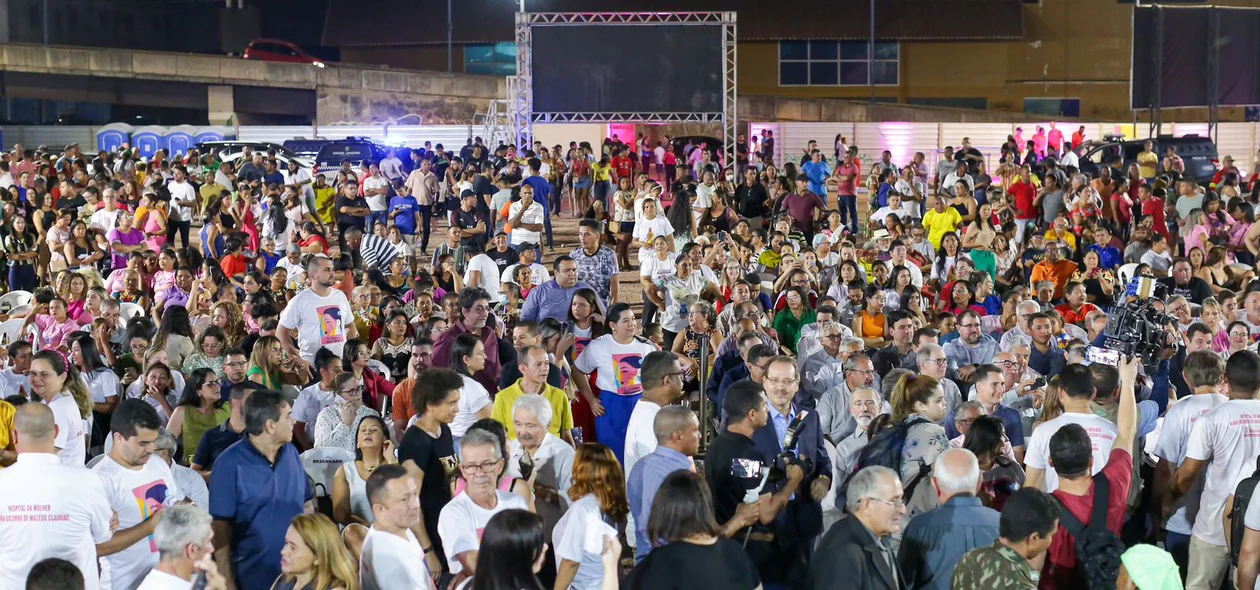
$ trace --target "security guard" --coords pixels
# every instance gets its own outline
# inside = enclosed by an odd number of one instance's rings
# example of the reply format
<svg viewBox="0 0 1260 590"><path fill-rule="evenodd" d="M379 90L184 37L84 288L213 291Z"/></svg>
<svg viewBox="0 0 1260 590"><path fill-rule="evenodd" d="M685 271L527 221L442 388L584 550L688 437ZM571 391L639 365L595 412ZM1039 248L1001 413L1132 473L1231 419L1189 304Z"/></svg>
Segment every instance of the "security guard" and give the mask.
<svg viewBox="0 0 1260 590"><path fill-rule="evenodd" d="M705 475L712 493L716 519L733 539L742 542L765 584L781 584L788 580L789 572L799 572L805 564L795 562L781 540L776 538L773 526L775 519L786 506L805 478L805 473L796 463L784 467L784 482L775 493L763 493L771 467L753 440L754 433L768 423L768 407L763 386L745 379L727 389L723 404L728 420L727 428L714 441L707 451ZM744 501L756 497L755 502Z"/></svg>

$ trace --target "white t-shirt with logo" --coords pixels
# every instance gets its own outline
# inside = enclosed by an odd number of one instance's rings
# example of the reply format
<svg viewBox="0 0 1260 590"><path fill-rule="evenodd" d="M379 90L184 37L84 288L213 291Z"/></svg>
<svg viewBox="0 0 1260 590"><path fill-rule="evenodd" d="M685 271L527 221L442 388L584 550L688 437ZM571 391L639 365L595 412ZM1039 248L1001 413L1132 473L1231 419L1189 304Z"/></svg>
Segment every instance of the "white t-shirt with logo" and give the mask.
<svg viewBox="0 0 1260 590"><path fill-rule="evenodd" d="M1118 433L1117 426L1104 418L1091 414L1065 413L1058 417L1042 424L1034 430L1028 446L1025 462L1028 467L1041 469L1044 473L1042 489L1048 493L1058 488L1059 478L1053 467L1049 465L1049 445L1051 437L1067 424L1076 424L1082 427L1090 436L1093 452L1093 465L1092 474L1097 474L1105 467Z"/></svg>
<svg viewBox="0 0 1260 590"><path fill-rule="evenodd" d="M578 569L570 585L570 590L597 590L601 587L603 575L603 566L601 554L605 536L616 536L616 530L604 521L597 497L593 494L588 494L572 504L555 526L552 538L554 543L557 562L567 560L578 563Z"/></svg>
<svg viewBox="0 0 1260 590"><path fill-rule="evenodd" d="M162 509L183 499L170 468L155 453L142 468L134 471L119 464L111 456L105 456L93 469L105 486L105 496L112 510L118 514L119 524L118 531L136 526ZM155 538L151 535L114 554L99 558L102 590L133 590L160 560Z"/></svg>
<svg viewBox="0 0 1260 590"><path fill-rule="evenodd" d="M528 510L528 506L523 498L513 493L496 490L497 502L493 509L487 510L478 505L464 492L454 497L440 512L438 530L447 559L449 568L452 574L459 574L463 567L457 558L460 553L478 550L484 529L490 519L499 512L510 509L519 509Z"/></svg>
<svg viewBox="0 0 1260 590"><path fill-rule="evenodd" d="M490 303L496 303L502 300L502 296L499 290L500 282L500 271L495 261L484 253L479 253L471 258L467 263L463 282L466 287L480 287L490 294ZM470 284L471 274L475 269L481 272L480 284L475 285Z"/></svg>
<svg viewBox="0 0 1260 590"><path fill-rule="evenodd" d="M86 459L86 425L78 406L70 392L63 392L46 404L53 413L55 424L58 429L54 444L59 450L59 455L63 463L74 466L84 466Z"/></svg>
<svg viewBox="0 0 1260 590"><path fill-rule="evenodd" d="M29 570L38 562L51 557L65 559L75 564L83 575L86 590L96 590L100 587L96 562L96 544L108 541L112 536L110 529L111 510L100 477L83 467L66 465L54 454L22 453L14 465L0 471L0 504L4 515L0 521L0 553L4 556L0 568L0 589L24 589Z"/></svg>
<svg viewBox="0 0 1260 590"><path fill-rule="evenodd" d="M1184 460L1189 439L1193 426L1200 417L1228 400L1227 396L1218 393L1193 395L1181 399L1169 408L1163 420L1154 454L1164 461L1168 461L1178 468ZM1169 531L1185 535L1190 535L1200 504L1200 498L1203 487L1203 477L1176 503L1177 510L1168 520L1166 527Z"/></svg>
<svg viewBox="0 0 1260 590"><path fill-rule="evenodd" d="M297 345L303 360L309 363L313 362L314 356L320 347L329 348L336 356L341 357L347 337L347 327L354 324L353 312L348 300L342 291L332 288L328 295L320 297L313 289L306 289L294 297L280 314L279 325L298 332Z"/></svg>
<svg viewBox="0 0 1260 590"><path fill-rule="evenodd" d="M518 225L512 228L509 243L514 246L525 243L540 244L540 232L528 230ZM521 217L520 224L544 224L544 218L543 206L538 201L531 201L530 206ZM520 200L510 205L508 219L510 220L516 217L523 207Z"/></svg>
<svg viewBox="0 0 1260 590"><path fill-rule="evenodd" d="M1222 522L1225 500L1233 494L1239 482L1251 475L1255 469L1256 457L1260 455L1260 400L1230 400L1201 416L1193 425L1184 457L1208 462L1198 513L1193 526L1193 535L1203 541L1218 546L1226 546Z"/></svg>
<svg viewBox="0 0 1260 590"><path fill-rule="evenodd" d="M635 337L629 344L618 343L610 333L590 341L574 363L579 371L588 374L599 369L596 386L602 391L624 396L640 395L643 390L640 375L640 370L643 358L649 353L656 350L655 346L644 340Z"/></svg>
<svg viewBox="0 0 1260 590"><path fill-rule="evenodd" d="M671 237L674 233L674 229L668 220L658 213L652 220L642 219L636 221L633 232L633 238L637 240L642 244L638 254L640 260L656 255L652 243L657 236Z"/></svg>
<svg viewBox="0 0 1260 590"><path fill-rule="evenodd" d="M367 196L368 190L376 190L388 188L389 182L384 176L368 177L363 182L365 199L371 212L382 212L387 209L388 193L385 193L374 196Z"/></svg>
<svg viewBox="0 0 1260 590"><path fill-rule="evenodd" d="M361 553L359 568L359 576L363 590L382 590L396 588L426 590L433 587L424 559L424 552L418 540L411 530L405 530L407 539L371 528L365 538Z"/></svg>

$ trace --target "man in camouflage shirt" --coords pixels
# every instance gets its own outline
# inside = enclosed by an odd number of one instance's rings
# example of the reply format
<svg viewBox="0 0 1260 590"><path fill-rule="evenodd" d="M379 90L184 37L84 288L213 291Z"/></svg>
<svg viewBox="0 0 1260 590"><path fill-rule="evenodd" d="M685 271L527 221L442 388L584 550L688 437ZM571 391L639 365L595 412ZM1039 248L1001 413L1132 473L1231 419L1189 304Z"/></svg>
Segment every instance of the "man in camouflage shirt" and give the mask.
<svg viewBox="0 0 1260 590"><path fill-rule="evenodd" d="M1011 495L1003 508L999 526L1000 538L993 545L972 550L959 561L952 578L952 588L956 590L989 589L1016 590L1033 590L1037 588L1039 577L1028 562L1047 551L1058 527L1059 507L1052 497L1036 488L1023 488Z"/></svg>

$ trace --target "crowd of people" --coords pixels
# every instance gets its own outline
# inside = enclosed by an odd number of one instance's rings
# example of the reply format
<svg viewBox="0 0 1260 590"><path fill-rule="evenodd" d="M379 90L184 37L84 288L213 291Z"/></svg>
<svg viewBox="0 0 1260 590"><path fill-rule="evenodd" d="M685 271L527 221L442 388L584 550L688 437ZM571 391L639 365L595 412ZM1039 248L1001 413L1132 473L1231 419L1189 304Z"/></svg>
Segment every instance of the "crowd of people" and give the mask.
<svg viewBox="0 0 1260 590"><path fill-rule="evenodd" d="M710 145L645 138L565 145L423 147L319 173L250 150L233 162L209 154L55 151L18 147L0 156L0 258L7 280L0 306L0 590L33 589L639 589L715 587L736 589L1076 588L1252 590L1260 569L1260 502L1250 503L1260 449L1260 283L1256 283L1260 154L1248 177L1228 159L1206 187L1185 175L1181 157L1150 142L1132 165L1104 161L1096 178L1079 172L1075 152L1088 138L1053 128L985 155L965 138L930 164L921 152L905 163L863 159L844 137L779 161L772 132L738 140L732 162ZM1108 354L1120 311L1140 304L1169 318L1143 355ZM575 218L580 245L556 245L554 225ZM1158 297L1129 288L1133 280L1162 289Z"/></svg>

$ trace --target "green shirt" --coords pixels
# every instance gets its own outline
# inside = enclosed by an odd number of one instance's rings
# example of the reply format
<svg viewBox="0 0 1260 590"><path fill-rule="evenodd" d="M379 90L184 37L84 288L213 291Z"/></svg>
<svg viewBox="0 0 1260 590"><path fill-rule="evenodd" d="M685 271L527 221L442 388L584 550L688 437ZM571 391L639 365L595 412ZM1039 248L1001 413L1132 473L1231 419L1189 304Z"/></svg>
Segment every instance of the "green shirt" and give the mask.
<svg viewBox="0 0 1260 590"><path fill-rule="evenodd" d="M779 343L795 353L796 349L796 344L799 338L801 329L804 325L816 322L816 314L814 310L806 307L801 317L797 318L789 308L775 314L774 329L779 334Z"/></svg>
<svg viewBox="0 0 1260 590"><path fill-rule="evenodd" d="M1033 590L1037 588L1039 576L1028 564L1026 560L1014 550L1002 544L1000 540L989 546L975 549L964 555L955 568L952 580L952 587L958 589Z"/></svg>

